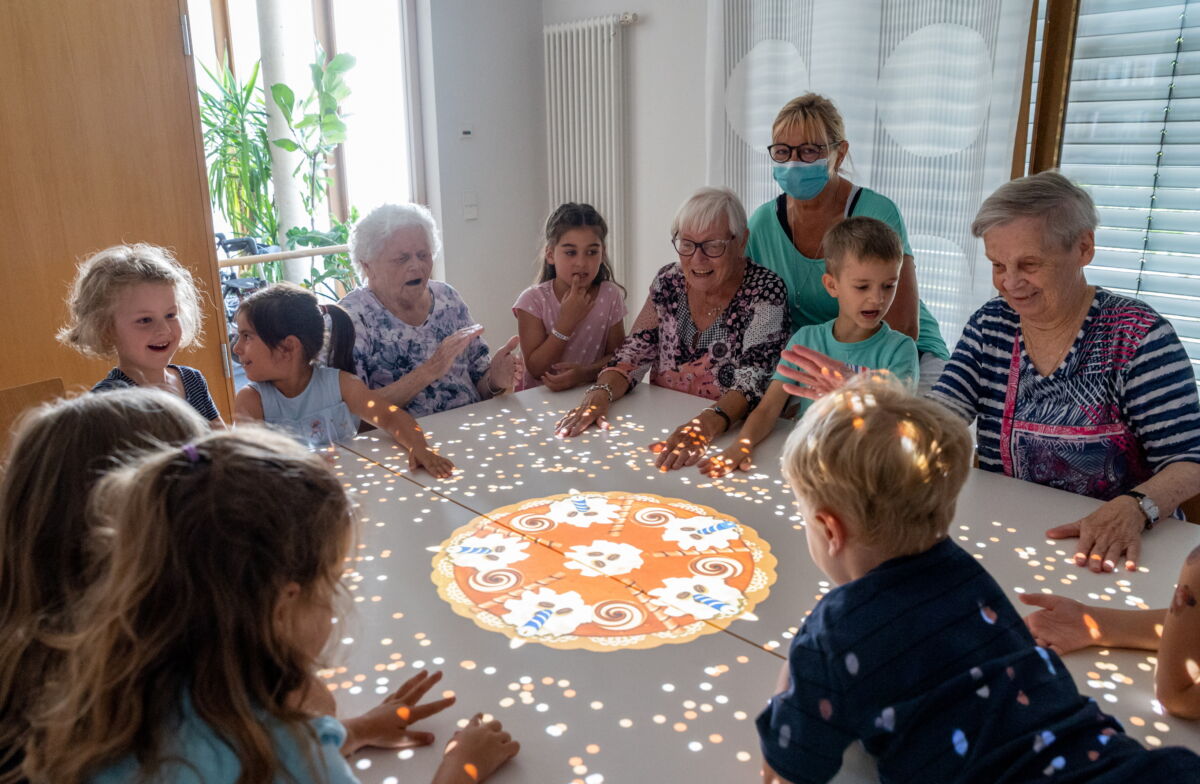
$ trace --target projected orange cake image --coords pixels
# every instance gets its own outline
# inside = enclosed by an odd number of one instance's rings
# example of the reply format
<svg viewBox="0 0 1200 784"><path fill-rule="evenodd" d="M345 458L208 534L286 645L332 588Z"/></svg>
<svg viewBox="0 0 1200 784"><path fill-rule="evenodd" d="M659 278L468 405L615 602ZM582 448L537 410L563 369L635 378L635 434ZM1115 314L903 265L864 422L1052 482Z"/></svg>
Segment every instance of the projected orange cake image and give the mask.
<svg viewBox="0 0 1200 784"><path fill-rule="evenodd" d="M721 629L738 618L754 619L753 607L764 599L775 579L775 560L768 545L749 527L709 507L649 494L616 492L576 492L524 501L480 516L458 530L435 551L433 578L439 593L459 615L472 619L479 627L508 635L514 647L530 641L561 649L608 650L650 648L667 643L682 643Z"/></svg>

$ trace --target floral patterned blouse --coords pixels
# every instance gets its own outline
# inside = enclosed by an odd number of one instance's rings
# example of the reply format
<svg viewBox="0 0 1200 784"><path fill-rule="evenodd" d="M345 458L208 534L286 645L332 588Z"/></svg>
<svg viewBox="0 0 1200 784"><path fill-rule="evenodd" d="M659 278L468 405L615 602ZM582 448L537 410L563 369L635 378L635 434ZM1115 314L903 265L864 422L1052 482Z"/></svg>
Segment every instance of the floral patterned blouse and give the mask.
<svg viewBox="0 0 1200 784"><path fill-rule="evenodd" d="M729 390L741 391L751 407L755 406L769 384L780 353L790 334L786 285L777 274L748 259L742 283L722 314L704 332L699 332L691 317L683 271L677 262L662 267L651 284L650 293L626 340L622 343L608 367L620 372L632 386L648 367L653 384L716 400Z"/></svg>
<svg viewBox="0 0 1200 784"><path fill-rule="evenodd" d="M383 387L396 381L432 356L441 341L457 330L475 323L460 295L447 283L431 280L428 284L433 304L425 321L420 327L407 324L389 311L367 287L352 290L339 303L353 319L356 333L353 356L357 374L371 390ZM488 349L482 338L476 337L460 355L446 374L420 391L404 409L415 418L479 402L477 384L487 371L490 361Z"/></svg>

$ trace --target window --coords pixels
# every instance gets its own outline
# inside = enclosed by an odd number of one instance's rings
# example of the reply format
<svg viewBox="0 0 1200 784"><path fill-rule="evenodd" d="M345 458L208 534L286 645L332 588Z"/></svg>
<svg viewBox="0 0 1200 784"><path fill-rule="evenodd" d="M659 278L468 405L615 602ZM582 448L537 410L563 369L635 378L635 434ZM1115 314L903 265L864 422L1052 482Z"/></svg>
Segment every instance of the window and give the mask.
<svg viewBox="0 0 1200 784"><path fill-rule="evenodd" d="M1173 323L1196 369L1200 364L1200 2L1152 0L1083 0L1079 15L1060 163L1061 171L1090 191L1100 214L1096 257L1086 271L1089 282L1146 301Z"/></svg>

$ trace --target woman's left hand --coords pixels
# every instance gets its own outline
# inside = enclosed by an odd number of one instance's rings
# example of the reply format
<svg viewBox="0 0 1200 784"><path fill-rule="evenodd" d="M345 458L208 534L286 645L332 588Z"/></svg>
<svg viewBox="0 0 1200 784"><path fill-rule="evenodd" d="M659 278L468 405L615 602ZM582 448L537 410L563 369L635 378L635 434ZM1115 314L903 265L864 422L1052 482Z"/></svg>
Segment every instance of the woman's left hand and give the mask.
<svg viewBox="0 0 1200 784"><path fill-rule="evenodd" d="M707 430L700 417L696 417L676 429L667 439L652 443L649 447L650 451L658 454L654 464L663 472L697 464L705 454L714 436Z"/></svg>
<svg viewBox="0 0 1200 784"><path fill-rule="evenodd" d="M1140 554L1141 535L1145 527L1145 518L1136 500L1129 496L1122 495L1110 500L1089 515L1075 522L1046 530L1046 536L1053 539L1080 538L1074 558L1076 565L1086 565L1094 572L1112 572L1122 561L1127 570L1135 571Z"/></svg>
<svg viewBox="0 0 1200 784"><path fill-rule="evenodd" d="M493 354L488 371L488 378L492 388L501 388L505 391L513 390L515 383L515 375L516 367L515 358L512 353L519 344L519 336L512 336L506 344Z"/></svg>

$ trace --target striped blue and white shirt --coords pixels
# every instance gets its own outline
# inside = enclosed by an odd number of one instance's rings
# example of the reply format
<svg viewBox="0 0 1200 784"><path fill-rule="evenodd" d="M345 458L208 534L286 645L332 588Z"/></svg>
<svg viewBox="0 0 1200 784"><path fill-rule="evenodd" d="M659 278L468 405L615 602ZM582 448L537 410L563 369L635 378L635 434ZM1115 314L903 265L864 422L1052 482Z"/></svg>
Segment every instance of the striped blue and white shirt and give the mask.
<svg viewBox="0 0 1200 784"><path fill-rule="evenodd" d="M979 463L985 469L1104 500L1120 495L1175 461L1200 462L1200 413L1195 376L1185 350L1171 325L1146 303L1097 288L1091 307L1067 356L1049 376L1042 377L1026 354L1018 315L1001 297L988 301L971 317L949 363L930 394L969 421L976 421Z"/></svg>
<svg viewBox="0 0 1200 784"><path fill-rule="evenodd" d="M176 371L183 386L185 400L203 417L210 422L217 419L220 415L210 394L205 378L201 372L191 367L169 364L168 367ZM92 388L92 393L139 386L134 380L118 368L114 367L109 374Z"/></svg>

